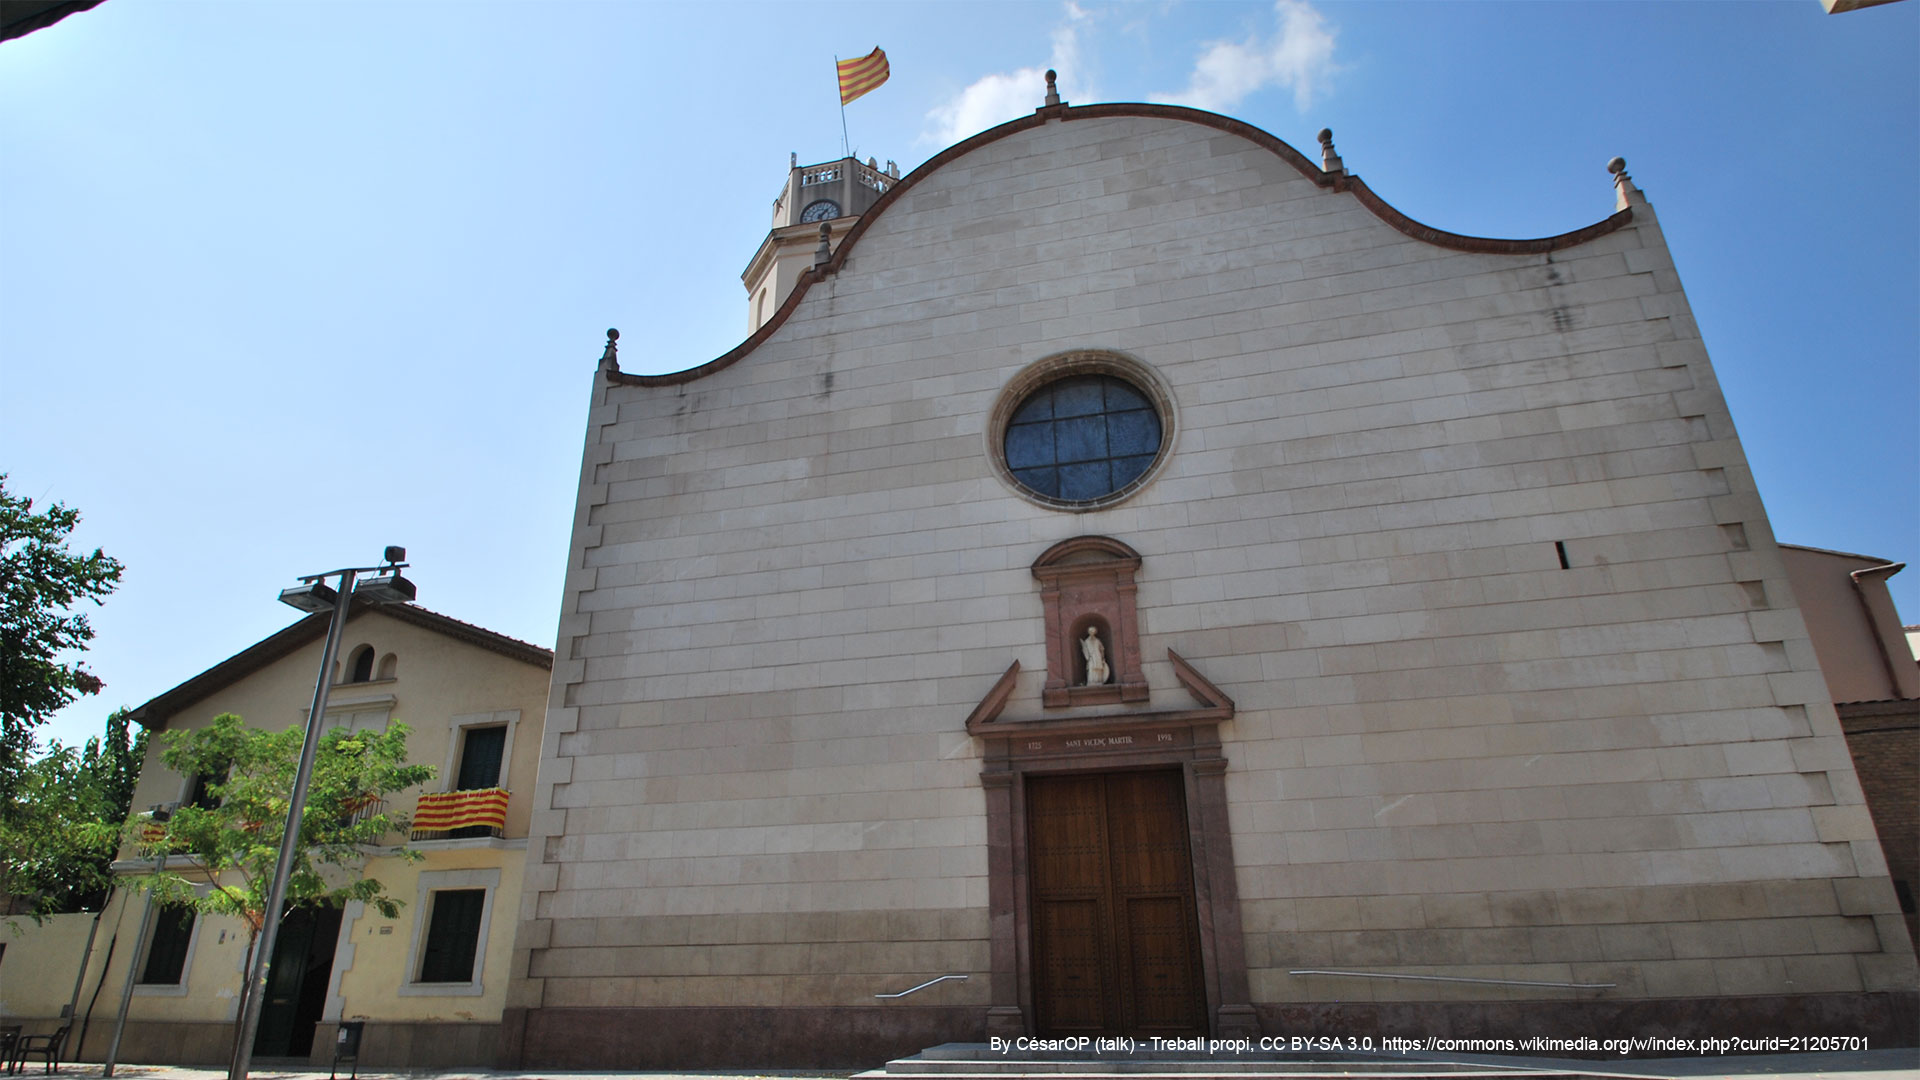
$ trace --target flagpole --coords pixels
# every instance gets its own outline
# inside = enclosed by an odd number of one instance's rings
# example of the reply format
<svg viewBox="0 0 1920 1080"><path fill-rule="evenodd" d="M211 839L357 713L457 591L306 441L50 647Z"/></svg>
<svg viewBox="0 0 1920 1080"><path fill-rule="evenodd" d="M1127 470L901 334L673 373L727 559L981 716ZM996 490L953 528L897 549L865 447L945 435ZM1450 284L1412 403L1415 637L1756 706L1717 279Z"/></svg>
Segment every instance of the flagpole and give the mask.
<svg viewBox="0 0 1920 1080"><path fill-rule="evenodd" d="M851 156L850 147L850 141L848 136L845 109L845 99L839 88L839 60L835 53L836 77L836 92L840 99L840 109L843 125L843 157Z"/></svg>

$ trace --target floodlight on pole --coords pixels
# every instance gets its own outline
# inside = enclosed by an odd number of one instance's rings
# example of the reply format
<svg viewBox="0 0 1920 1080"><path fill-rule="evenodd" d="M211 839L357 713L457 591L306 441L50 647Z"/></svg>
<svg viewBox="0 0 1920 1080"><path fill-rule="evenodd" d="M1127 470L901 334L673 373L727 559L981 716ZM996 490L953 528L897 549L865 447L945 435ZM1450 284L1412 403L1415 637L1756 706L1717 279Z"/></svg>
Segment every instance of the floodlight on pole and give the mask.
<svg viewBox="0 0 1920 1080"><path fill-rule="evenodd" d="M300 578L301 585L281 591L280 600L309 613L331 612L330 621L275 870L262 915L262 924L248 968L229 1080L247 1080L265 993L266 970L274 948L300 833L300 825L316 756L329 693L332 668L354 600L373 605L413 601L416 587L398 572L406 566L404 547L386 546L383 565L337 569ZM356 587L356 578L362 573L373 575ZM339 578L337 590L326 584L328 578Z"/></svg>
<svg viewBox="0 0 1920 1080"><path fill-rule="evenodd" d="M282 591L279 596L280 601L308 613L332 612L338 598L336 591L321 581L311 581Z"/></svg>
<svg viewBox="0 0 1920 1080"><path fill-rule="evenodd" d="M412 602L416 594L416 589L413 583L395 571L361 580L354 588L354 596L363 601L378 604Z"/></svg>

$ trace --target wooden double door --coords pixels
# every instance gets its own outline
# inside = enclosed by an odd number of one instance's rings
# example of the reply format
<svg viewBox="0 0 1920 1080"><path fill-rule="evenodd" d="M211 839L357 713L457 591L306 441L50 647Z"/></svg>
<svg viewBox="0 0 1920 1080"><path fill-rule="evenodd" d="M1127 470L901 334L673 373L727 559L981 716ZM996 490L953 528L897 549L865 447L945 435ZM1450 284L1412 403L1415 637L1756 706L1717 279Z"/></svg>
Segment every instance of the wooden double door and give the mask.
<svg viewBox="0 0 1920 1080"><path fill-rule="evenodd" d="M1026 786L1033 989L1036 1029L1045 1035L1149 1034L1207 1034L1207 1023L1183 775L1179 770L1029 777Z"/></svg>

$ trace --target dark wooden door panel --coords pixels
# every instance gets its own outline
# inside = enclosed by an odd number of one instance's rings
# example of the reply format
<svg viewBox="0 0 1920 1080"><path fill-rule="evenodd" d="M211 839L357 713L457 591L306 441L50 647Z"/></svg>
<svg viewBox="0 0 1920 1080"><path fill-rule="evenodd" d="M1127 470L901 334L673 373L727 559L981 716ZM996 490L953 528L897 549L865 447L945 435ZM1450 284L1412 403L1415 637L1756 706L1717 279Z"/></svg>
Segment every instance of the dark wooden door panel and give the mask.
<svg viewBox="0 0 1920 1080"><path fill-rule="evenodd" d="M1053 778L1030 789L1028 804L1032 910L1035 923L1033 961L1036 973L1035 1006L1042 1029L1069 1035L1109 1032L1119 1017L1109 892L1105 882L1104 789L1098 776Z"/></svg>
<svg viewBox="0 0 1920 1080"><path fill-rule="evenodd" d="M1175 895L1191 891L1185 807L1179 772L1117 774L1107 777L1108 828L1113 887L1124 895L1153 894Z"/></svg>
<svg viewBox="0 0 1920 1080"><path fill-rule="evenodd" d="M1103 865L1107 843L1102 823L1102 789L1097 776L1052 778L1047 783L1036 786L1029 796L1031 878L1036 895L1096 897L1105 892Z"/></svg>
<svg viewBox="0 0 1920 1080"><path fill-rule="evenodd" d="M1187 907L1178 897L1133 898L1125 903L1129 973L1126 985L1132 990L1135 1030L1146 1033L1204 1031L1203 1012L1196 976L1198 965L1190 947L1193 930Z"/></svg>
<svg viewBox="0 0 1920 1080"><path fill-rule="evenodd" d="M1041 962L1044 966L1043 984L1048 988L1044 1009L1053 1030L1063 1033L1100 1033L1109 1029L1106 996L1112 981L1105 962L1105 930L1097 900L1042 901L1034 910L1047 946Z"/></svg>
<svg viewBox="0 0 1920 1080"><path fill-rule="evenodd" d="M1206 1032L1182 774L1169 771L1032 778L1027 789L1029 876L1036 1023L1043 1034L1193 1034Z"/></svg>

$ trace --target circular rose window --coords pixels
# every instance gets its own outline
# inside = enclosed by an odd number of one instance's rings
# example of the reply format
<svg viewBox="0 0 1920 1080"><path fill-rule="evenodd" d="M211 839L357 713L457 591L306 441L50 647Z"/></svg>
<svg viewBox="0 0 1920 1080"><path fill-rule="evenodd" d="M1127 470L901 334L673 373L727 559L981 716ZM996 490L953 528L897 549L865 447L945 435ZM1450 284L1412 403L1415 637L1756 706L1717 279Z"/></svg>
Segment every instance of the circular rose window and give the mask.
<svg viewBox="0 0 1920 1080"><path fill-rule="evenodd" d="M1072 354L1040 363L1009 386L995 417L997 461L1004 478L1030 499L1062 509L1089 509L1114 503L1142 485L1162 457L1168 441L1166 396L1136 365L1106 354Z"/></svg>

